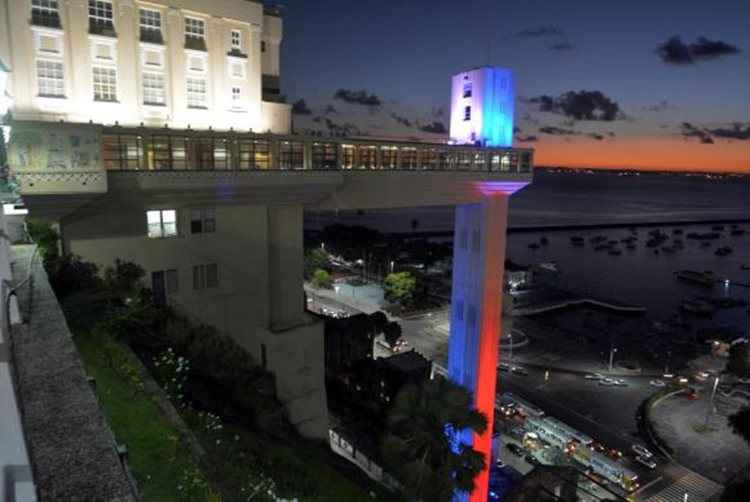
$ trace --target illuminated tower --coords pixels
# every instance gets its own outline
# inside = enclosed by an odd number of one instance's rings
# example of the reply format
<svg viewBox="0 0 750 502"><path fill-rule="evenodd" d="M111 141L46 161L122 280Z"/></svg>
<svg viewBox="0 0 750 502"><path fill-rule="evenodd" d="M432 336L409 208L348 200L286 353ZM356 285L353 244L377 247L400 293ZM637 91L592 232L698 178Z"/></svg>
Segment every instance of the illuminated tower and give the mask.
<svg viewBox="0 0 750 502"><path fill-rule="evenodd" d="M460 144L477 144L482 146L511 147L513 138L514 92L513 80L511 71L503 68L486 66L457 74L452 77L450 139Z"/></svg>
<svg viewBox="0 0 750 502"><path fill-rule="evenodd" d="M477 202L457 205L455 211L453 270L448 370L451 379L467 388L474 397L474 407L486 415L488 422L487 432L477 436L468 431L459 432L454 439L472 447L485 456L487 467L475 480L475 489L470 496L465 493L456 493L454 501L487 502L491 443L496 390L497 364L501 326L502 281L505 257L508 197L528 183L508 181L488 181L474 184L479 198ZM451 138L456 142L498 147L511 147L513 132L513 89L511 72L505 69L486 67L454 75L452 93Z"/></svg>

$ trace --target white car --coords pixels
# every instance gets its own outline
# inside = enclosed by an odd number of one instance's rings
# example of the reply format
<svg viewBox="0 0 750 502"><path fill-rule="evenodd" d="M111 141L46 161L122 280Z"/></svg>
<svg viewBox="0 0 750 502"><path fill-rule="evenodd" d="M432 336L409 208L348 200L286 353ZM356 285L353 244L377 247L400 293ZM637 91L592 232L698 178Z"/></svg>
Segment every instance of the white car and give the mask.
<svg viewBox="0 0 750 502"><path fill-rule="evenodd" d="M637 456L636 461L649 468L650 469L655 469L656 465L657 465L655 461L649 458L645 458L641 456Z"/></svg>
<svg viewBox="0 0 750 502"><path fill-rule="evenodd" d="M598 381L598 385L603 386L614 386L616 385L615 380L614 380L610 378L604 378Z"/></svg>
<svg viewBox="0 0 750 502"><path fill-rule="evenodd" d="M642 446L637 444L632 444L631 449L640 457L642 457L648 459L652 457L653 455L649 450Z"/></svg>
<svg viewBox="0 0 750 502"><path fill-rule="evenodd" d="M617 386L623 387L628 386L627 381L626 383L623 379L615 378L614 380L613 378L614 385Z"/></svg>
<svg viewBox="0 0 750 502"><path fill-rule="evenodd" d="M601 380L604 378L603 375L602 375L598 373L594 373L590 374L586 374L585 376L585 379L592 380Z"/></svg>
<svg viewBox="0 0 750 502"><path fill-rule="evenodd" d="M655 379L656 380L652 380L648 383L651 383L649 384L655 387L665 387L666 385L666 383L665 382L661 380Z"/></svg>

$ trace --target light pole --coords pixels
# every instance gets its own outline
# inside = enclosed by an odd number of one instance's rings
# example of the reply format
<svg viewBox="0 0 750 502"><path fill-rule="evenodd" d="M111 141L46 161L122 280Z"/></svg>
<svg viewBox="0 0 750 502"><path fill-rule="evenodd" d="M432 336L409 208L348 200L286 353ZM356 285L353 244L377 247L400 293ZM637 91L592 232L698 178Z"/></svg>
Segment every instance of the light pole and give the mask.
<svg viewBox="0 0 750 502"><path fill-rule="evenodd" d="M612 347L610 351L609 366L609 372L611 373L613 370L613 363L614 355L617 351L619 349Z"/></svg>
<svg viewBox="0 0 750 502"><path fill-rule="evenodd" d="M510 346L510 355L509 362L512 363L513 351L512 332L509 332L508 335Z"/></svg>
<svg viewBox="0 0 750 502"><path fill-rule="evenodd" d="M714 409L713 403L716 391L718 386L719 380L719 375L715 379L712 389L712 391L704 424L705 428L708 428L710 419L713 413L713 407Z"/></svg>
<svg viewBox="0 0 750 502"><path fill-rule="evenodd" d="M395 261L391 260L390 263L390 273L393 273L394 271L394 269Z"/></svg>

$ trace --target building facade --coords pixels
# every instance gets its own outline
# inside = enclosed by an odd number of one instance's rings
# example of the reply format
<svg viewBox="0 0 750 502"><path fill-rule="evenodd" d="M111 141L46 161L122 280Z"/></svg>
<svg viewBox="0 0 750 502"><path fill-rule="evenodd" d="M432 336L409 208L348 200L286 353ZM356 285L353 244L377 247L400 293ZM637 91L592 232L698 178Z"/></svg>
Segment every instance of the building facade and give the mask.
<svg viewBox="0 0 750 502"><path fill-rule="evenodd" d="M205 129L209 127L284 134L290 131L290 107L279 102L279 52L282 39L282 21L277 12L264 9L262 3L252 0L214 0L210 2L195 0L152 0L148 2L125 0L6 0L0 7L0 56L12 69L9 90L14 96L13 117L17 120L36 120L131 125Z"/></svg>

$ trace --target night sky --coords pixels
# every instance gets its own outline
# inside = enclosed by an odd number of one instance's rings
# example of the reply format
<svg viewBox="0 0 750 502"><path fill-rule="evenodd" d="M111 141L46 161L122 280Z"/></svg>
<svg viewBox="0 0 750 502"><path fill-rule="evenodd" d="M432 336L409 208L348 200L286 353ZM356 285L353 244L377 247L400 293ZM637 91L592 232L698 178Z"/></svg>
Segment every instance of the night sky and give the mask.
<svg viewBox="0 0 750 502"><path fill-rule="evenodd" d="M694 1L690 0L482 0L466 1L286 0L284 7L285 35L282 52L282 87L290 103L295 103L295 130L370 136L438 139L449 122L450 75L486 63L511 68L516 74L516 145L536 148L536 164L552 166L622 167L750 171L750 1L741 0Z"/></svg>

